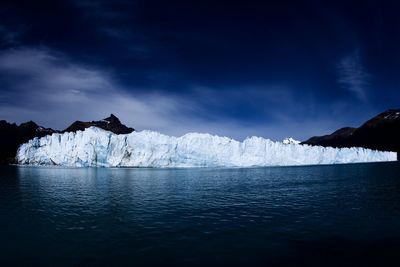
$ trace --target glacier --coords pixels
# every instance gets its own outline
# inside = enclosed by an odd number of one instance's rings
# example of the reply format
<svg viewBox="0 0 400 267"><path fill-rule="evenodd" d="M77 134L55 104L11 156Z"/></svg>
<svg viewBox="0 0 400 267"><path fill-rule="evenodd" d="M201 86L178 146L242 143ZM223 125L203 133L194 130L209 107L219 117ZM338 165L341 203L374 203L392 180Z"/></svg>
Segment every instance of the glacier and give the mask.
<svg viewBox="0 0 400 267"><path fill-rule="evenodd" d="M54 165L74 167L241 167L306 165L390 161L394 161L398 158L396 152L384 152L360 148L329 148L297 144L293 142L276 142L260 137L250 137L241 142L228 138L207 134L189 133L180 137L169 136L152 131L143 131L117 135L93 126L82 131L63 133L56 133L40 138L35 138L20 146L17 152L16 160L19 164L38 165Z"/></svg>

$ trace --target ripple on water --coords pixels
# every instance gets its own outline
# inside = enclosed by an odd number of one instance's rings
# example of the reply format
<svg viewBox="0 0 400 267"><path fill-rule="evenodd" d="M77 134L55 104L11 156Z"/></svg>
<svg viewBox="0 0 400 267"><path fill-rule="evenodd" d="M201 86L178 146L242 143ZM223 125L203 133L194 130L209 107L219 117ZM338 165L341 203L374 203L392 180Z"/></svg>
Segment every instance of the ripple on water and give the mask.
<svg viewBox="0 0 400 267"><path fill-rule="evenodd" d="M33 264L46 266L97 265L157 265L167 263L174 266L199 265L263 265L267 263L320 260L312 251L316 251L335 263L335 259L348 258L345 249L352 251L354 255L378 255L385 250L384 258L390 259L392 250L399 249L400 231L398 224L400 217L400 168L398 163L381 163L377 164L364 164L275 168L230 169L82 169L11 167L1 167L0 183L1 211L0 225L2 240L0 247L6 261L22 265Z"/></svg>

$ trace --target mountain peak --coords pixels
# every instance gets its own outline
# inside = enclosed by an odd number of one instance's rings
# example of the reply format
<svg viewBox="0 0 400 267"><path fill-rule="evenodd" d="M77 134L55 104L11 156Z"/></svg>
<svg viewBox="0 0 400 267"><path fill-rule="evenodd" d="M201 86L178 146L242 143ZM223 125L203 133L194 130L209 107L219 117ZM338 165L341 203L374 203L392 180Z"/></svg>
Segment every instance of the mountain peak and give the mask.
<svg viewBox="0 0 400 267"><path fill-rule="evenodd" d="M104 130L110 131L116 134L126 134L130 133L134 131L134 129L123 124L121 122L114 114L110 114L110 116L102 120L96 121L86 122L80 121L76 121L63 131L64 132L75 132L80 130L82 131L87 128L92 127L92 126L100 128Z"/></svg>
<svg viewBox="0 0 400 267"><path fill-rule="evenodd" d="M111 123L121 123L118 117L117 117L113 114L111 112L110 116L102 120L110 122Z"/></svg>
<svg viewBox="0 0 400 267"><path fill-rule="evenodd" d="M31 120L20 124L19 127L24 128L35 128L39 127L36 123Z"/></svg>

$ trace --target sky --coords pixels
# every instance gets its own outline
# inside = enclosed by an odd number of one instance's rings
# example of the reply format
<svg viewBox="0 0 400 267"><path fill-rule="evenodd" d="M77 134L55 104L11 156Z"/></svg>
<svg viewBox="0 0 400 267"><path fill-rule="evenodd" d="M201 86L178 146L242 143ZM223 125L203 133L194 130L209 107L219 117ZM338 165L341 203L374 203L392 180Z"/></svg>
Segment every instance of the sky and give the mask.
<svg viewBox="0 0 400 267"><path fill-rule="evenodd" d="M120 0L0 1L0 119L19 123L32 120L46 127L63 129L76 120L90 121L104 118L113 112L122 122L139 130L147 129L178 136L190 132L204 132L232 137L240 140L253 135L279 140L289 136L301 140L317 135L326 134L344 126L357 126L378 113L400 106L400 4L395 1L210 1L206 0L178 1L143 0L133 1Z"/></svg>

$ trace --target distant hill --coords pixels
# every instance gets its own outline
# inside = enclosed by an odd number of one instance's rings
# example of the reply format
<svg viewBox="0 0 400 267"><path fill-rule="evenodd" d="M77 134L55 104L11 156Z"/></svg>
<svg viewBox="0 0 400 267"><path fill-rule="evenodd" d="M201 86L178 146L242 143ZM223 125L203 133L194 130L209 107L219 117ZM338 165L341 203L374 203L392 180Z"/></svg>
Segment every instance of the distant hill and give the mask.
<svg viewBox="0 0 400 267"><path fill-rule="evenodd" d="M36 137L41 137L55 133L71 132L75 132L79 130L83 130L89 127L94 126L118 134L125 134L133 132L133 128L128 127L121 123L119 119L115 115L111 114L109 117L99 121L84 122L80 121L76 121L64 130L60 131L54 130L50 128L45 128L36 124L35 122L31 121L26 122L19 125L2 120L0 122L0 164L13 163L18 147L22 144Z"/></svg>
<svg viewBox="0 0 400 267"><path fill-rule="evenodd" d="M345 127L347 128L342 128L328 135L312 137L306 141L302 142L302 144L337 147L361 147L384 151L393 151L398 153L398 157L399 159L400 147L400 109L391 109L379 114L366 122L357 128Z"/></svg>

